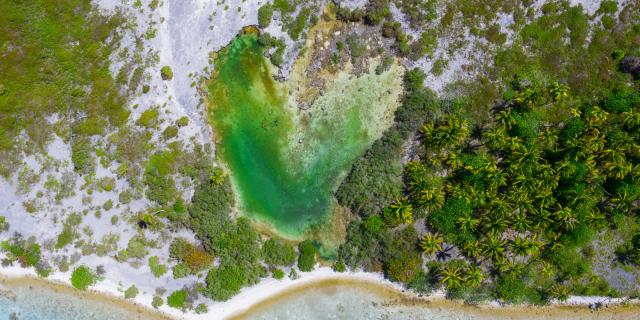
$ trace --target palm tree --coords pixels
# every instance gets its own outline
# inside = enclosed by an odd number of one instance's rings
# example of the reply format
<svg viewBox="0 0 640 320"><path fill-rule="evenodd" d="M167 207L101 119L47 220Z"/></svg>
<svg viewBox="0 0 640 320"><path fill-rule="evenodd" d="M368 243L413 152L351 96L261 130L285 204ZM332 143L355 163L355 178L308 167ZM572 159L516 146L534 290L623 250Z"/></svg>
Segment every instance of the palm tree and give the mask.
<svg viewBox="0 0 640 320"><path fill-rule="evenodd" d="M632 181L636 184L640 184L640 164L638 164L634 166L631 171L630 174Z"/></svg>
<svg viewBox="0 0 640 320"><path fill-rule="evenodd" d="M561 101L569 97L569 89L567 85L554 81L549 87L549 91L554 101Z"/></svg>
<svg viewBox="0 0 640 320"><path fill-rule="evenodd" d="M624 120L623 122L625 127L630 130L640 126L640 113L639 113L632 109L630 111L622 113Z"/></svg>
<svg viewBox="0 0 640 320"><path fill-rule="evenodd" d="M454 115L448 114L441 119L436 126L430 123L424 125L420 128L420 132L424 135L425 141L428 147L439 149L452 145L458 144L468 137L469 131L467 122L462 120Z"/></svg>
<svg viewBox="0 0 640 320"><path fill-rule="evenodd" d="M456 152L452 151L448 153L448 156L445 162L450 168L454 170L459 168L462 167L463 163L462 158L460 158Z"/></svg>
<svg viewBox="0 0 640 320"><path fill-rule="evenodd" d="M587 124L590 126L593 126L601 124L605 121L606 121L608 117L608 113L600 108L596 106L593 106L588 112L586 115Z"/></svg>
<svg viewBox="0 0 640 320"><path fill-rule="evenodd" d="M608 172L608 176L616 179L621 180L625 178L625 176L633 170L633 166L631 163L627 163L624 158L617 161L606 161L604 165L605 168Z"/></svg>
<svg viewBox="0 0 640 320"><path fill-rule="evenodd" d="M215 168L209 179L210 183L216 186L220 186L224 182L225 176L223 170L219 168Z"/></svg>
<svg viewBox="0 0 640 320"><path fill-rule="evenodd" d="M559 137L558 132L558 131L551 128L546 128L540 133L540 137L539 141L543 142L544 147L552 149L554 151L558 148L556 143Z"/></svg>
<svg viewBox="0 0 640 320"><path fill-rule="evenodd" d="M514 99L515 102L523 106L531 107L538 104L540 101L540 97L539 93L535 89L531 87L528 87L522 91L518 92L515 98Z"/></svg>
<svg viewBox="0 0 640 320"><path fill-rule="evenodd" d="M510 242L511 251L517 256L525 256L528 254L529 244L530 246L529 241L525 238L521 237L517 237Z"/></svg>
<svg viewBox="0 0 640 320"><path fill-rule="evenodd" d="M464 279L465 283L472 287L479 287L482 283L485 278L485 274L484 273L479 267L475 266L471 266L466 270Z"/></svg>
<svg viewBox="0 0 640 320"><path fill-rule="evenodd" d="M483 254L488 257L494 260L502 256L503 256L506 244L506 241L502 239L498 234L492 233L482 242L481 246Z"/></svg>
<svg viewBox="0 0 640 320"><path fill-rule="evenodd" d="M499 112L499 113L495 115L495 119L504 129L509 130L516 124L516 120L510 108L509 108Z"/></svg>
<svg viewBox="0 0 640 320"><path fill-rule="evenodd" d="M502 274L507 272L513 265L512 261L511 261L504 256L500 256L494 259L493 260L493 270L499 274Z"/></svg>
<svg viewBox="0 0 640 320"><path fill-rule="evenodd" d="M438 251L442 251L442 245L444 241L443 237L437 233L426 233L423 237L419 244L425 254L430 255Z"/></svg>
<svg viewBox="0 0 640 320"><path fill-rule="evenodd" d="M620 209L621 210L626 210L630 208L632 203L632 199L630 198L627 190L623 190L619 192L618 192L612 196L609 200L610 203L616 206L616 208Z"/></svg>
<svg viewBox="0 0 640 320"><path fill-rule="evenodd" d="M566 301L569 297L570 291L567 287L560 284L556 283L549 290L549 296L550 296L559 300L560 301Z"/></svg>
<svg viewBox="0 0 640 320"><path fill-rule="evenodd" d="M490 147L498 150L502 150L508 143L507 139L508 137L507 133L504 128L499 127L497 128L493 128L483 133L483 136L486 140Z"/></svg>
<svg viewBox="0 0 640 320"><path fill-rule="evenodd" d="M542 241L538 240L538 237L535 233L530 239L526 239L526 244L527 248L526 249L526 253L532 256L534 256L538 255L544 246L544 244Z"/></svg>
<svg viewBox="0 0 640 320"><path fill-rule="evenodd" d="M575 226L577 222L577 219L573 211L568 207L563 207L560 205L558 210L554 213L556 217L556 220L560 222L564 228L568 230L572 230Z"/></svg>
<svg viewBox="0 0 640 320"><path fill-rule="evenodd" d="M480 247L478 240L469 240L464 243L463 248L464 253L469 257L475 259L479 256L481 252Z"/></svg>
<svg viewBox="0 0 640 320"><path fill-rule="evenodd" d="M548 277L552 277L554 274L554 266L549 263L545 261L542 264L542 266L540 272Z"/></svg>
<svg viewBox="0 0 640 320"><path fill-rule="evenodd" d="M425 208L429 211L434 211L442 207L444 203L445 199L445 195L442 189L434 187L427 187L420 190L417 196L417 200L418 204Z"/></svg>
<svg viewBox="0 0 640 320"><path fill-rule="evenodd" d="M495 234L500 233L507 228L507 221L504 217L504 215L497 212L490 212L489 214L484 216L484 228L490 232Z"/></svg>
<svg viewBox="0 0 640 320"><path fill-rule="evenodd" d="M585 220L587 224L595 228L600 229L601 229L607 226L607 223L606 216L598 210L596 209L591 211L586 215Z"/></svg>
<svg viewBox="0 0 640 320"><path fill-rule="evenodd" d="M448 289L452 289L459 288L461 285L463 280L462 271L460 267L451 265L444 267L441 273L441 282L446 285Z"/></svg>
<svg viewBox="0 0 640 320"><path fill-rule="evenodd" d="M402 199L398 198L390 205L390 209L391 208L395 214L395 218L407 224L413 223L413 207L406 199Z"/></svg>
<svg viewBox="0 0 640 320"><path fill-rule="evenodd" d="M478 226L480 222L480 220L476 218L474 218L471 214L467 214L462 217L458 218L457 224L461 227L459 228L463 231L475 231Z"/></svg>
<svg viewBox="0 0 640 320"><path fill-rule="evenodd" d="M530 229L531 225L531 224L525 213L521 211L517 213L517 214L513 216L511 223L512 228L517 231L523 232Z"/></svg>

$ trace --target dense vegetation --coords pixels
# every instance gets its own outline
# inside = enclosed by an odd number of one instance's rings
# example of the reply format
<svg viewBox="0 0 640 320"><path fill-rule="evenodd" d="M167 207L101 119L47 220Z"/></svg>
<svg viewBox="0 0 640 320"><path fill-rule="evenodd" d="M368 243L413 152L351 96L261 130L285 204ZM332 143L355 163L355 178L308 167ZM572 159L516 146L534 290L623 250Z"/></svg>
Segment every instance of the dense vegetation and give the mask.
<svg viewBox="0 0 640 320"><path fill-rule="evenodd" d="M470 300L495 298L513 302L544 303L551 299L565 299L571 294L614 296L618 294L594 267L594 257L604 253L594 251L596 237L611 233L630 242L616 251L621 262L636 264L640 242L619 231L637 224L637 207L640 194L639 118L640 96L638 83L629 75L618 71L623 57L628 54L637 55L637 22L632 22L628 9L621 12L618 27L590 25L588 16L579 8L561 2L544 6L542 17L524 25L517 41L496 55L495 66L487 66L490 74L501 81L489 81L485 78L455 84L458 93L455 99L438 100L422 88L424 73L415 70L408 72L405 81L407 91L396 117L396 123L356 164L336 194L339 201L359 216L348 227L347 242L339 249L339 261L350 267L385 272L388 278L425 293L439 287L447 288L450 296ZM405 151L410 161L398 170ZM610 15L604 6L597 15ZM600 246L600 250L614 250Z"/></svg>

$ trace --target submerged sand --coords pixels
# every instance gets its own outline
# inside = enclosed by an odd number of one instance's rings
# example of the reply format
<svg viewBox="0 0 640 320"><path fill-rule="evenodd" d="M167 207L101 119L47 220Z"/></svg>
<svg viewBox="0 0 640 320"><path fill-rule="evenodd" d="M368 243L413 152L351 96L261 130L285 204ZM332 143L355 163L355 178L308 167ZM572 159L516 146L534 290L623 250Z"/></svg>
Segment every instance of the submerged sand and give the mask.
<svg viewBox="0 0 640 320"><path fill-rule="evenodd" d="M257 303L243 312L235 315L231 319L270 319L281 318L282 314L291 319L298 319L302 317L309 319L315 319L309 311L300 309L302 302L323 299L333 301L335 305L327 304L318 309L318 319L332 318L345 319L353 317L348 308L358 308L359 318L412 319L600 319L638 319L640 315L640 305L609 305L595 311L586 306L547 306L543 307L523 306L495 306L489 305L475 306L445 299L441 296L422 297L414 293L400 291L397 287L388 284L360 279L335 278L309 282L291 288ZM344 295L354 294L372 297L362 305L349 305ZM366 312L368 308L379 309L380 312ZM288 310L283 310L285 303L290 305Z"/></svg>
<svg viewBox="0 0 640 320"><path fill-rule="evenodd" d="M0 296L15 301L20 292L26 290L37 290L38 292L33 294L53 294L57 296L62 295L67 296L71 299L78 301L82 301L82 304L87 306L94 305L98 306L102 309L110 310L117 313L126 315L128 319L161 320L175 319L129 300L125 300L114 296L94 291L80 291L65 284L46 280L29 276L11 277L0 275ZM59 308L64 308L64 305Z"/></svg>

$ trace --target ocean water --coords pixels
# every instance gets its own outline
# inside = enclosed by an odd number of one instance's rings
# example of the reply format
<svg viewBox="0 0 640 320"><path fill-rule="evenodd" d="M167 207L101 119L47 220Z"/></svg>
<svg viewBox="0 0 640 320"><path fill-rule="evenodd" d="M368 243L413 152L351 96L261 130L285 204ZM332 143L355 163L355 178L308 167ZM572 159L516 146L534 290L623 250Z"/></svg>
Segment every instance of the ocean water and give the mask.
<svg viewBox="0 0 640 320"><path fill-rule="evenodd" d="M395 304L396 300L373 290L345 285L336 285L317 288L310 288L282 299L275 303L269 304L255 311L240 317L242 319L265 320L288 320L295 319L318 320L350 319L373 320L391 319L396 320L430 320L434 319L451 320L482 319L464 313L438 308L431 309L424 306L409 306Z"/></svg>
<svg viewBox="0 0 640 320"><path fill-rule="evenodd" d="M120 307L117 303L106 300L102 302L94 297L90 298L77 293L73 294L69 289L55 289L45 285L39 286L36 282L23 286L0 287L2 291L0 295L0 320L106 320L151 319L159 319L159 317L154 317L136 312L133 308Z"/></svg>
<svg viewBox="0 0 640 320"><path fill-rule="evenodd" d="M333 191L350 166L382 132L381 128L389 125L393 111L389 109L397 98L390 92L400 92L401 80L398 72L388 71L378 76L374 72L358 77L337 73L324 92L302 109L297 108L308 95L295 92L308 77L306 73L291 76L298 79L295 87L290 86L293 80L284 83L273 80L271 63L264 57L264 49L258 43L256 34L250 32L239 36L217 54L214 71L208 83L209 105L209 119L213 126L219 154L230 170L235 189L239 196L242 211L252 217L269 225L285 237L298 238L306 228L330 212Z"/></svg>
<svg viewBox="0 0 640 320"><path fill-rule="evenodd" d="M568 320L576 319L583 320L640 320L640 306L611 306L598 311L593 311L586 307L531 307L517 306L502 308L478 307L446 300L427 301L406 295L385 285L347 280L328 280L287 292L255 306L243 314L237 316L236 319L266 320L290 320L294 319L317 320L450 320Z"/></svg>

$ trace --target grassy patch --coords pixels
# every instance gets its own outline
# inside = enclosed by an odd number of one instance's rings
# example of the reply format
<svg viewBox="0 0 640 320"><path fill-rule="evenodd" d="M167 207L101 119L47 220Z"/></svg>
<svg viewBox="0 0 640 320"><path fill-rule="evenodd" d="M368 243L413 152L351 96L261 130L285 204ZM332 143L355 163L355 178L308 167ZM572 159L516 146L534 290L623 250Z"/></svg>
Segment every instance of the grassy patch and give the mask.
<svg viewBox="0 0 640 320"><path fill-rule="evenodd" d="M72 123L73 133L77 136L85 136L103 133L103 127L110 125L119 126L125 123L129 115L125 106L126 100L109 71L109 56L117 45L117 28L124 20L119 15L109 16L102 15L88 1L73 0L62 3L45 1L5 2L0 13L0 68L2 93L0 97L0 174L8 176L11 165L10 156L17 146L13 142L23 129L31 141L41 148L51 139L52 129L44 119L54 113Z"/></svg>

